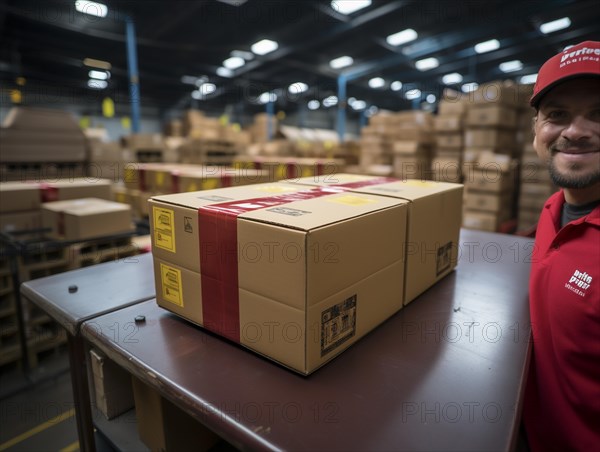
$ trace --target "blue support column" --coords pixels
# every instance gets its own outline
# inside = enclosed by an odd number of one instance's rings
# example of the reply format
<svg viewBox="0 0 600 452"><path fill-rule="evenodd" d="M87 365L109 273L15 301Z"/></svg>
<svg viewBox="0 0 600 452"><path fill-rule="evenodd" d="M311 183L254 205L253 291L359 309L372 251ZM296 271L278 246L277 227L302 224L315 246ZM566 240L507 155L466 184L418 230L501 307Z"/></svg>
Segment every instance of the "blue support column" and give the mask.
<svg viewBox="0 0 600 452"><path fill-rule="evenodd" d="M412 100L412 109L414 110L418 110L420 107L421 97L419 97L417 98Z"/></svg>
<svg viewBox="0 0 600 452"><path fill-rule="evenodd" d="M347 77L344 75L340 75L338 78L338 99L337 122L337 130L340 144L344 142L346 123L346 93Z"/></svg>
<svg viewBox="0 0 600 452"><path fill-rule="evenodd" d="M140 133L140 113L141 105L138 68L135 26L132 17L126 17L125 21L126 25L126 36L127 56L129 77L130 91L131 116L132 122L132 133Z"/></svg>
<svg viewBox="0 0 600 452"><path fill-rule="evenodd" d="M274 132L273 129L273 125L274 109L275 103L271 101L270 101L266 103L267 119L267 133L268 141L271 141Z"/></svg>

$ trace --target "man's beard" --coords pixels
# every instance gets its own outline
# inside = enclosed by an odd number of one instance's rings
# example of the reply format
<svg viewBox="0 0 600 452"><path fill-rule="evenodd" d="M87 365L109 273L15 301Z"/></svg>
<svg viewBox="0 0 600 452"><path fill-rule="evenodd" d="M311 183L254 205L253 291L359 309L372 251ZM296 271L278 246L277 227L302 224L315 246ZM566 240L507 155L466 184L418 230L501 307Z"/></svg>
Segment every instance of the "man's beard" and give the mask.
<svg viewBox="0 0 600 452"><path fill-rule="evenodd" d="M559 172L554 163L554 157L556 153L568 149L578 148L582 151L587 151L592 149L592 145L587 142L578 143L563 141L558 141L549 147L551 154L548 164L550 177L553 183L558 187L570 189L581 189L589 187L600 182L600 167L594 171L581 175L573 175L563 174ZM576 163L569 167L573 170L578 170L583 169L581 165Z"/></svg>

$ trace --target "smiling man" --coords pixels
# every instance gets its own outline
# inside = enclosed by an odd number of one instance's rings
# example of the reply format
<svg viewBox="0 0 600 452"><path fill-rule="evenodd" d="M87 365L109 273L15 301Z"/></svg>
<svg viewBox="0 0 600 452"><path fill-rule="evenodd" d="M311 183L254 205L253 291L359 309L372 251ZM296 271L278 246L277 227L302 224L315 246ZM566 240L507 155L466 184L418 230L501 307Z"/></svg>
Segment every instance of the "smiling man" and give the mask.
<svg viewBox="0 0 600 452"><path fill-rule="evenodd" d="M572 47L551 58L541 67L530 103L536 109L534 146L539 156L548 166L551 178L561 190L547 200L538 221L530 284L530 308L533 336L533 349L524 405L524 419L529 445L533 451L596 451L600 442L600 42L588 41Z"/></svg>

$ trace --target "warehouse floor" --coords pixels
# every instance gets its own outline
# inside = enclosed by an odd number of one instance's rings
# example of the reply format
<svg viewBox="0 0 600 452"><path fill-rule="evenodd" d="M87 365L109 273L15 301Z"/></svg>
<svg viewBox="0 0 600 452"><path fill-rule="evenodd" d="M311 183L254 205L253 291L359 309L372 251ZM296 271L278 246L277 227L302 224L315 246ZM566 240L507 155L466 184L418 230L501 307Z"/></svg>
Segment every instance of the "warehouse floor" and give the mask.
<svg viewBox="0 0 600 452"><path fill-rule="evenodd" d="M52 451L71 452L79 450L69 369L67 351L63 350L47 357L31 372L29 380L17 369L3 370L0 374L0 435L0 451Z"/></svg>

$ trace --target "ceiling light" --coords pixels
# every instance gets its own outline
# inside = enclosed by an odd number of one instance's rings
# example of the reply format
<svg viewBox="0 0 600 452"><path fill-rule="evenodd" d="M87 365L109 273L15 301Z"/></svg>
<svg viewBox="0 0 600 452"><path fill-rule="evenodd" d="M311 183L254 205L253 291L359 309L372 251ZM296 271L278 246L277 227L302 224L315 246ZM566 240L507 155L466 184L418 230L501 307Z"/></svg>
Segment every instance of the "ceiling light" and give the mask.
<svg viewBox="0 0 600 452"><path fill-rule="evenodd" d="M288 86L288 92L291 94L297 94L302 93L307 91L309 87L306 83L300 82L296 82Z"/></svg>
<svg viewBox="0 0 600 452"><path fill-rule="evenodd" d="M202 93L198 90L195 90L191 92L191 97L196 100L201 100L203 96L202 97Z"/></svg>
<svg viewBox="0 0 600 452"><path fill-rule="evenodd" d="M392 91L400 91L402 88L402 82L398 81L395 81L391 83L390 87Z"/></svg>
<svg viewBox="0 0 600 452"><path fill-rule="evenodd" d="M331 2L331 8L335 10L336 12L347 15L351 14L359 10L367 7L371 5L371 0L335 0Z"/></svg>
<svg viewBox="0 0 600 452"><path fill-rule="evenodd" d="M435 68L439 66L439 62L436 58L432 57L424 59L415 62L415 65L418 70L423 71L429 70Z"/></svg>
<svg viewBox="0 0 600 452"><path fill-rule="evenodd" d="M379 88L383 87L385 84L385 82L383 78L379 77L374 77L376 78L371 78L368 82L369 87L376 89Z"/></svg>
<svg viewBox="0 0 600 452"><path fill-rule="evenodd" d="M370 107L369 108L366 112L367 116L372 116L376 114L379 110L377 106L374 105Z"/></svg>
<svg viewBox="0 0 600 452"><path fill-rule="evenodd" d="M108 86L108 82L103 80L89 79L87 84L89 88L96 89L104 89Z"/></svg>
<svg viewBox="0 0 600 452"><path fill-rule="evenodd" d="M216 0L218 1L229 5L238 7L243 4L246 3L247 0Z"/></svg>
<svg viewBox="0 0 600 452"><path fill-rule="evenodd" d="M435 95L431 94L429 94L428 96L427 94L426 100L427 102L432 104L436 102L437 99Z"/></svg>
<svg viewBox="0 0 600 452"><path fill-rule="evenodd" d="M238 50L234 50L229 54L233 57L239 57L244 59L245 60L250 60L254 59L254 54L251 52L244 51Z"/></svg>
<svg viewBox="0 0 600 452"><path fill-rule="evenodd" d="M474 82L468 82L470 83L463 84L461 87L462 92L467 93L474 91L479 87L478 83Z"/></svg>
<svg viewBox="0 0 600 452"><path fill-rule="evenodd" d="M408 91L407 91L405 95L405 97L407 100L411 100L418 99L421 97L421 91L418 89L412 89Z"/></svg>
<svg viewBox="0 0 600 452"><path fill-rule="evenodd" d="M199 91L204 95L208 95L214 93L216 90L216 85L212 83L203 83L203 84L199 86L198 91Z"/></svg>
<svg viewBox="0 0 600 452"><path fill-rule="evenodd" d="M545 23L540 26L540 30L543 34L547 34L563 29L567 28L571 25L571 21L569 17L565 17L560 19Z"/></svg>
<svg viewBox="0 0 600 452"><path fill-rule="evenodd" d="M108 12L108 8L105 4L89 1L75 1L75 9L79 12L90 15L102 18L106 17Z"/></svg>
<svg viewBox="0 0 600 452"><path fill-rule="evenodd" d="M337 105L338 101L338 98L335 96L329 96L322 101L324 107L329 107Z"/></svg>
<svg viewBox="0 0 600 452"><path fill-rule="evenodd" d="M82 61L85 66L102 69L109 70L112 68L111 63L104 61L91 58L86 58Z"/></svg>
<svg viewBox="0 0 600 452"><path fill-rule="evenodd" d="M442 82L446 85L456 84L462 82L463 78L462 74L456 73L449 73L451 74L447 74L442 77Z"/></svg>
<svg viewBox="0 0 600 452"><path fill-rule="evenodd" d="M310 100L307 105L309 110L317 110L320 106L320 102L317 100Z"/></svg>
<svg viewBox="0 0 600 452"><path fill-rule="evenodd" d="M519 82L522 84L532 84L536 82L538 74L531 74L527 75L520 77Z"/></svg>
<svg viewBox="0 0 600 452"><path fill-rule="evenodd" d="M351 105L351 107L355 110L361 110L366 108L366 102L362 100L355 100Z"/></svg>
<svg viewBox="0 0 600 452"><path fill-rule="evenodd" d="M185 75L181 77L181 82L185 84L195 85L197 80L197 77L193 76Z"/></svg>
<svg viewBox="0 0 600 452"><path fill-rule="evenodd" d="M350 97L347 101L348 105L352 106L353 104L357 99L354 97Z"/></svg>
<svg viewBox="0 0 600 452"><path fill-rule="evenodd" d="M486 41L475 44L474 49L476 53L480 54L492 51L497 49L501 46L500 45L499 41L496 39Z"/></svg>
<svg viewBox="0 0 600 452"><path fill-rule="evenodd" d="M354 61L352 57L348 56L343 56L337 58L330 61L330 66L334 69L339 69L352 65Z"/></svg>
<svg viewBox="0 0 600 452"><path fill-rule="evenodd" d="M233 76L233 71L227 68L223 67L219 67L216 71L216 74L222 77L226 77L229 78Z"/></svg>
<svg viewBox="0 0 600 452"><path fill-rule="evenodd" d="M245 64L245 60L243 58L239 57L231 57L223 61L223 65L225 68L233 70L238 68L244 65Z"/></svg>
<svg viewBox="0 0 600 452"><path fill-rule="evenodd" d="M264 55L272 52L278 49L278 43L274 41L268 39L264 39L257 42L252 45L251 49L254 54L260 55Z"/></svg>
<svg viewBox="0 0 600 452"><path fill-rule="evenodd" d="M260 95L258 99L259 103L264 104L266 104L270 102L274 102L277 100L277 96L275 93L271 92L265 92Z"/></svg>
<svg viewBox="0 0 600 452"><path fill-rule="evenodd" d="M105 71L90 70L88 74L90 79L104 80L108 80L110 77L110 73Z"/></svg>
<svg viewBox="0 0 600 452"><path fill-rule="evenodd" d="M504 62L499 65L500 70L505 73L517 71L522 69L523 66L521 61L519 60L511 60L513 61Z"/></svg>
<svg viewBox="0 0 600 452"><path fill-rule="evenodd" d="M406 29L404 30L387 36L386 41L389 44L393 46L398 46L409 42L417 39L418 35L416 31L412 29Z"/></svg>

